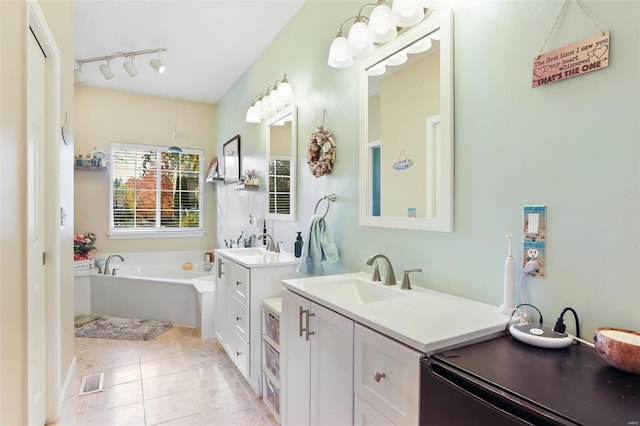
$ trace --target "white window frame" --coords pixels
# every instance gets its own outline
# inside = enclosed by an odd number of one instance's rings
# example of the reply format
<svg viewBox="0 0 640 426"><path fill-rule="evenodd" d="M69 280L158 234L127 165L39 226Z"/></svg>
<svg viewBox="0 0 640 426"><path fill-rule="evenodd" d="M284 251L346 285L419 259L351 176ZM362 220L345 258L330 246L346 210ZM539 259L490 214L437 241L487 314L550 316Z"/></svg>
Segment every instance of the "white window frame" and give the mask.
<svg viewBox="0 0 640 426"><path fill-rule="evenodd" d="M199 226L190 228L163 228L159 220L156 221L156 227L152 228L114 228L114 214L113 205L114 195L115 161L109 161L109 227L108 238L113 239L173 238L204 237L204 150L196 149L182 148L182 154L198 155L199 159L199 172L198 176L199 186ZM168 150L169 146L136 144L130 143L112 142L110 148L110 159L114 159L113 155L114 149L125 149L164 152ZM160 193L160 181L158 178L156 189L156 214L159 214L161 200ZM158 162L157 167L160 172L161 162ZM158 172L157 177L162 176Z"/></svg>

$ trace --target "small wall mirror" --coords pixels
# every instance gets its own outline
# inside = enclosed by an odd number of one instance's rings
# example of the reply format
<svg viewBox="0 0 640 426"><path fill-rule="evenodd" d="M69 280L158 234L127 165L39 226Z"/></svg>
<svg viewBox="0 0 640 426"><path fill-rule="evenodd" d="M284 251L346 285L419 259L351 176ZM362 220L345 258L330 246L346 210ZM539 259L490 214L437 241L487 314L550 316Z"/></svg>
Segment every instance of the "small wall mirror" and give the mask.
<svg viewBox="0 0 640 426"><path fill-rule="evenodd" d="M296 162L297 154L297 115L296 108L292 105L282 110L268 121L268 147L267 151L268 167L268 175L267 218L274 220L284 220L295 221L296 172L297 166Z"/></svg>
<svg viewBox="0 0 640 426"><path fill-rule="evenodd" d="M450 9L436 9L419 24L403 33L396 39L380 47L360 63L360 225L451 232L453 225L453 112L452 15Z"/></svg>

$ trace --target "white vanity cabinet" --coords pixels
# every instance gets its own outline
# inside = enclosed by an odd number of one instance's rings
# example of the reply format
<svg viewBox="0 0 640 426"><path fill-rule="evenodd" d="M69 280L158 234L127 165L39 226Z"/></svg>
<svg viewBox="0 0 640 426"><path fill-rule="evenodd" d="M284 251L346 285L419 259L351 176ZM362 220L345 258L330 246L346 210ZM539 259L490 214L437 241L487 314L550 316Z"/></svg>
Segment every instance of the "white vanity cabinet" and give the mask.
<svg viewBox="0 0 640 426"><path fill-rule="evenodd" d="M414 350L364 326L356 324L355 329L354 352L354 380L355 406L354 425L415 425L419 424L420 380L420 359L424 357L423 353Z"/></svg>
<svg viewBox="0 0 640 426"><path fill-rule="evenodd" d="M225 255L226 250L216 250L215 265L216 278L215 293L215 313L214 317L215 335L229 356L258 396L262 396L262 299L280 296L282 279L296 276L295 261L267 262L255 265L243 260L234 259L232 255Z"/></svg>
<svg viewBox="0 0 640 426"><path fill-rule="evenodd" d="M282 295L282 304L280 345L281 353L280 372L282 385L280 414L283 425L347 425L353 423L353 352L354 322L347 318L283 288Z"/></svg>

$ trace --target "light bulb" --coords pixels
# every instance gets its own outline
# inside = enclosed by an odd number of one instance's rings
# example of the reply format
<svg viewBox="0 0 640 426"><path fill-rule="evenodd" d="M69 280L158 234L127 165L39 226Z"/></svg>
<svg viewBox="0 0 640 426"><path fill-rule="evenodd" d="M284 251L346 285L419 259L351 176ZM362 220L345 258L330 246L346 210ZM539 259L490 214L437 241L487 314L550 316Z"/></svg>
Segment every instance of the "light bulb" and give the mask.
<svg viewBox="0 0 640 426"><path fill-rule="evenodd" d="M328 61L328 65L334 68L347 68L353 65L353 58L350 51L348 41L340 31L337 36L333 41L330 48Z"/></svg>
<svg viewBox="0 0 640 426"><path fill-rule="evenodd" d="M373 38L373 43L386 43L394 39L397 35L397 31L395 26L393 23L392 12L388 5L383 2L379 2L377 6L373 10L370 16L368 26Z"/></svg>
<svg viewBox="0 0 640 426"><path fill-rule="evenodd" d="M358 16L355 22L352 26L348 34L348 42L353 53L358 56L367 53L372 50L373 46L372 36L367 25L362 20L360 16Z"/></svg>

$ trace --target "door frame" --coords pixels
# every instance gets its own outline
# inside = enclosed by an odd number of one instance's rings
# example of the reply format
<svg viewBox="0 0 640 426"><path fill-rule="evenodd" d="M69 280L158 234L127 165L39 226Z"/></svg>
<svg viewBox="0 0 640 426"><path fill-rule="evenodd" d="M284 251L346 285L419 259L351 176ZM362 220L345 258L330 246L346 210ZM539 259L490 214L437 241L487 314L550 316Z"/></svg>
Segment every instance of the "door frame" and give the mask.
<svg viewBox="0 0 640 426"><path fill-rule="evenodd" d="M28 0L26 36L32 31L45 53L45 156L46 160L45 167L45 247L46 259L44 280L46 295L46 377L46 417L48 422L57 420L60 416L62 404L61 391L61 322L60 242L60 151L61 135L59 131L60 115L60 71L61 55L43 12L37 1Z"/></svg>

